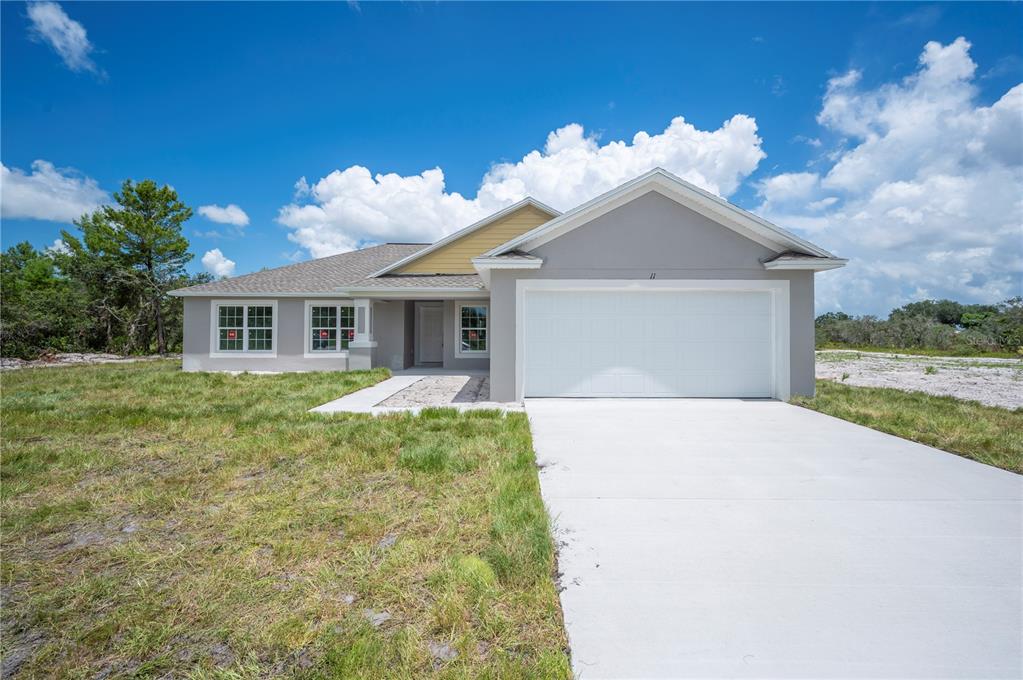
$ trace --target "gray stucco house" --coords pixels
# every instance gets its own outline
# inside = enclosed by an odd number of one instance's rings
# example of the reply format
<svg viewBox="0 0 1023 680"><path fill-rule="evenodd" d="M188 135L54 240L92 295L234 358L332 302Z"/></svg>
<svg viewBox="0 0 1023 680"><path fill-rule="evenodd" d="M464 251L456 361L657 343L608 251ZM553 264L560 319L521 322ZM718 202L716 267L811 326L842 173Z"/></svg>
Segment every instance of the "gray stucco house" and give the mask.
<svg viewBox="0 0 1023 680"><path fill-rule="evenodd" d="M513 402L527 396L608 397L776 397L814 393L814 273L843 266L846 261L661 169L656 169L563 214L529 198L433 244L387 244L174 291L185 302L184 371L293 371L428 367L490 370L491 399Z"/></svg>

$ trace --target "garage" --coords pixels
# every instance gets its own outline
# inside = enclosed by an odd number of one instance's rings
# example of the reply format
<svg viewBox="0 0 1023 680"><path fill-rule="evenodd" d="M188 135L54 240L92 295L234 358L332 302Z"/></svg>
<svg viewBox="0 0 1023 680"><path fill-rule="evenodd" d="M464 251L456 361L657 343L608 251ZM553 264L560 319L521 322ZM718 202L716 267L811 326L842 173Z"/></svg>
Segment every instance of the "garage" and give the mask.
<svg viewBox="0 0 1023 680"><path fill-rule="evenodd" d="M580 285L567 282L534 282L520 291L522 394L527 397L691 397L766 398L787 396L787 303L786 282L689 282L653 281Z"/></svg>

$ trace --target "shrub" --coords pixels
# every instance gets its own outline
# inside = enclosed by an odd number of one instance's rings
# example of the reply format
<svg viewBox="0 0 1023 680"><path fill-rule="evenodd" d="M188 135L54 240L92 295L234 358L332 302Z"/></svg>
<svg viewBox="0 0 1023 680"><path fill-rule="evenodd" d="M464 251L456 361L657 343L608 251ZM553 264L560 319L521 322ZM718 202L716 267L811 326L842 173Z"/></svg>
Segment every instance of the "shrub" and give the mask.
<svg viewBox="0 0 1023 680"><path fill-rule="evenodd" d="M814 322L817 346L837 345L867 346L906 350L917 349L947 350L954 354L968 355L983 351L1000 351L1015 352L1023 346L1023 298L1016 297L995 305L965 305L949 300L915 302L894 310L886 320L868 315L856 317L840 312L831 312L818 316Z"/></svg>

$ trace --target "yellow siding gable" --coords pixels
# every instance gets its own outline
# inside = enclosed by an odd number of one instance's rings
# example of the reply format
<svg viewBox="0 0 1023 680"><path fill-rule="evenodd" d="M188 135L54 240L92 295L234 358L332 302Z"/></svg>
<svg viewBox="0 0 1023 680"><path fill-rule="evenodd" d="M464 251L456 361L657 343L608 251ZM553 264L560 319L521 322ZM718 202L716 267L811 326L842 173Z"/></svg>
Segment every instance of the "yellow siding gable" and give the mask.
<svg viewBox="0 0 1023 680"><path fill-rule="evenodd" d="M431 252L399 269L396 273L411 274L470 274L477 273L470 260L550 220L553 216L532 205L525 205L519 209L501 218Z"/></svg>

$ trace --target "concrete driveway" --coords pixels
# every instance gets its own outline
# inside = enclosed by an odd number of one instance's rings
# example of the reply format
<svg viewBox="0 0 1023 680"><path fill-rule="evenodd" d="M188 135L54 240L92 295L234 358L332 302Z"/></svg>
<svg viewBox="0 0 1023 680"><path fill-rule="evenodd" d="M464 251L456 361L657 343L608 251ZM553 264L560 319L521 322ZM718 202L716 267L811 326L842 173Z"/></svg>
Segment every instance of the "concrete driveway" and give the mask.
<svg viewBox="0 0 1023 680"><path fill-rule="evenodd" d="M728 400L537 400L526 401L540 465L542 493L555 521L563 591L561 595L575 674L583 678L669 677L882 678L1021 678L1021 553L1023 477L781 402Z"/></svg>

